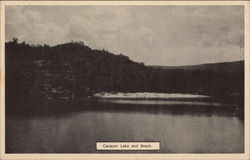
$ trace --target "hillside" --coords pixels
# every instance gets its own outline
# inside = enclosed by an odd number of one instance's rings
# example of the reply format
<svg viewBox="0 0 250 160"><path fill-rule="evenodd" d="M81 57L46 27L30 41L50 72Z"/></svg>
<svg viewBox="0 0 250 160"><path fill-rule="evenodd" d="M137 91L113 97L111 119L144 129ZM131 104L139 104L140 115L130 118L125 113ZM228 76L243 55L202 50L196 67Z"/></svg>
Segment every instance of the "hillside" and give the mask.
<svg viewBox="0 0 250 160"><path fill-rule="evenodd" d="M235 61L233 62L229 62L217 63L203 64L199 65L195 65L177 66L149 66L155 68L159 68L167 70L174 69L179 69L191 71L211 71L220 73L227 72L231 73L244 72L244 61Z"/></svg>
<svg viewBox="0 0 250 160"><path fill-rule="evenodd" d="M233 99L242 101L244 93L244 74L242 70L237 73L238 69L231 69L236 72L227 71L231 68L236 68L234 63L204 65L203 67L191 67L192 69L186 69L190 67L186 67L179 69L167 69L148 67L142 63L138 63L131 60L127 56L121 55L116 55L104 50L99 50L91 49L82 42L72 42L54 46L40 45L31 45L24 43L18 43L16 39L12 41L6 42L5 46L6 62L6 101L13 103L29 102L34 101L34 103L52 101L59 99L63 99L73 101L81 101L88 97L92 97L95 93L104 92L144 92L167 93L182 93L201 94L224 99ZM220 72L218 72L218 66L227 66L225 71L220 67ZM244 62L237 62L240 66ZM202 69L194 69L195 68L204 68Z"/></svg>

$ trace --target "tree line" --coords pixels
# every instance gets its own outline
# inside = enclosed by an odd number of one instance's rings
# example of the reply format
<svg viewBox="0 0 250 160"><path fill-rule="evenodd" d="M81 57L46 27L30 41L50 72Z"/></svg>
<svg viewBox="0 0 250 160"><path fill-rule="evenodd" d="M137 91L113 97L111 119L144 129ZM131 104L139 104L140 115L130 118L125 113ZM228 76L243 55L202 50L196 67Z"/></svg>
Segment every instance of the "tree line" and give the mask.
<svg viewBox="0 0 250 160"><path fill-rule="evenodd" d="M152 92L175 93L182 93L203 94L224 99L229 99L242 100L244 96L244 72L216 72L210 71L174 69L163 69L150 67L146 66L142 63L135 62L131 60L126 56L122 54L118 55L113 54L105 50L98 50L92 49L81 42L70 42L54 46L44 45L29 45L24 42L19 43L17 38L5 43L6 94L6 103L17 103L34 101L35 102L45 102L49 100L56 100L62 98L73 101L79 101L92 97L94 93L101 92Z"/></svg>

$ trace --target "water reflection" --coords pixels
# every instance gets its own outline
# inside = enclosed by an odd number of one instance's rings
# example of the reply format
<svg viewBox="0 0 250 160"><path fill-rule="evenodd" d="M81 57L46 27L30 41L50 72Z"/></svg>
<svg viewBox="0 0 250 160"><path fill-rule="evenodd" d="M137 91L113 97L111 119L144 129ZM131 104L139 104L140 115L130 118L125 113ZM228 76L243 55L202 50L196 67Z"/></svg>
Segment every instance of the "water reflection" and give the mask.
<svg viewBox="0 0 250 160"><path fill-rule="evenodd" d="M129 104L146 105L188 105L197 106L195 105L202 106L221 106L225 105L222 103L214 102L192 101L168 100L153 100L129 99L98 99L99 102L105 103L122 104Z"/></svg>
<svg viewBox="0 0 250 160"><path fill-rule="evenodd" d="M240 113L236 110L225 107L178 105L155 105L157 106L127 104L93 103L87 105L77 106L75 112L54 113L50 114L29 115L23 116L16 114L8 114L6 122L6 151L10 153L85 153L102 152L95 150L95 141L161 141L161 150L152 152L171 153L240 153L244 152L244 123ZM129 151L123 151L126 153Z"/></svg>

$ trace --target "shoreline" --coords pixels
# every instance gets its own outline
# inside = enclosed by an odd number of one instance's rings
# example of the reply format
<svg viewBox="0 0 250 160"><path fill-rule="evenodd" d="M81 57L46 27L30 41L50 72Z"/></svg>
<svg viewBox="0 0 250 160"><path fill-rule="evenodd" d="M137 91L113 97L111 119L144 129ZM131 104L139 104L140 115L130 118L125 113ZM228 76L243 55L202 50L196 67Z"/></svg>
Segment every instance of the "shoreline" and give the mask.
<svg viewBox="0 0 250 160"><path fill-rule="evenodd" d="M94 94L95 99L96 98L107 99L120 99L137 100L163 100L180 99L207 99L212 97L205 95L191 94L173 93L160 93L144 92L126 93L120 92L114 93L103 92Z"/></svg>

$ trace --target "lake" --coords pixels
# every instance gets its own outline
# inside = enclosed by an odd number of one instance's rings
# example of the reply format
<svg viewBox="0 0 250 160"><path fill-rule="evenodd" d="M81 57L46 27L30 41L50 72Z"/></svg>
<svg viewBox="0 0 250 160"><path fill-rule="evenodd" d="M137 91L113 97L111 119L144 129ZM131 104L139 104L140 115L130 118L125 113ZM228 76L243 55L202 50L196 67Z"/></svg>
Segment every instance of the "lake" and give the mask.
<svg viewBox="0 0 250 160"><path fill-rule="evenodd" d="M145 151L96 151L96 141L161 141L161 147L159 151L150 151L150 153L244 153L244 120L243 115L239 108L242 107L228 104L218 105L222 103L200 102L192 104L192 102L185 103L175 103L172 101L165 101L166 103L160 101L151 104L130 100L120 103L112 101L93 102L77 105L76 109L57 112L40 112L36 113L16 112L6 113L6 153L92 153L99 152L112 153L116 152L129 153L133 152L142 153ZM55 106L65 108L57 104L53 104Z"/></svg>

